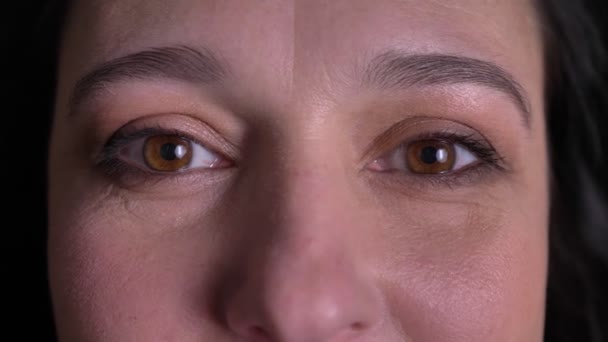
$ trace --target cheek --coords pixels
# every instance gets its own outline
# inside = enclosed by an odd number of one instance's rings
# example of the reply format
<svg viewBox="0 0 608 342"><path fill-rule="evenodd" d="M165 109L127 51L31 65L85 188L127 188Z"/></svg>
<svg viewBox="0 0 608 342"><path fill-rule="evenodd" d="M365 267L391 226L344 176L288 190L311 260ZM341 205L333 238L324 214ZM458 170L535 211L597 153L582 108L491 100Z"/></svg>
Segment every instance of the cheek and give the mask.
<svg viewBox="0 0 608 342"><path fill-rule="evenodd" d="M202 331L212 337L216 328L211 325L212 319L200 320L209 310L214 289L217 270L222 269L219 258L213 258L221 255L217 242L209 239L210 227L191 227L191 217L180 213L193 212L186 202L169 206L161 202L150 203L127 200L121 196L119 190L89 185L86 192L104 194L99 196L81 196L74 192L74 198L65 197L55 202L51 209L49 232L49 271L54 306L59 334L67 341L74 340L126 341L183 340L191 333L195 336Z"/></svg>
<svg viewBox="0 0 608 342"><path fill-rule="evenodd" d="M541 341L544 306L544 293L546 270L546 220L540 210L532 217L519 211L516 203L501 202L499 207L486 204L436 203L420 202L411 204L407 212L416 213L418 217L425 217L425 222L402 216L391 225L390 242L384 242L386 253L383 258L382 277L393 313L413 340L456 341Z"/></svg>

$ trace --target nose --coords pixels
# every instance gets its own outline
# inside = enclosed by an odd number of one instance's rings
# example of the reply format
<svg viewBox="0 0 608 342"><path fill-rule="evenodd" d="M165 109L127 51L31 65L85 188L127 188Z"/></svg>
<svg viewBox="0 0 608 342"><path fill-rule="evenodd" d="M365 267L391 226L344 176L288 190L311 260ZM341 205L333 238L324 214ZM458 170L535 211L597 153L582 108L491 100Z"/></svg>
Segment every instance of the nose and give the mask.
<svg viewBox="0 0 608 342"><path fill-rule="evenodd" d="M227 297L225 307L225 317L229 328L246 341L316 342L361 340L365 335L369 336L380 323L384 313L381 295L362 259L361 247L353 237L361 227L362 221L357 219L352 202L338 196L344 191L335 183L331 186L322 182L301 182L292 179L292 185L299 183L299 189L281 197L283 202L280 206L282 220L267 223L274 227L256 227L264 238L256 240L247 247L247 252L241 258L238 278L241 279Z"/></svg>
<svg viewBox="0 0 608 342"><path fill-rule="evenodd" d="M287 342L336 341L347 341L365 334L374 328L380 318L379 299L372 287L368 286L364 280L357 276L354 268L345 261L333 258L320 258L305 260L295 260L284 255L275 255L276 260L265 267L257 269L261 274L247 276L246 282L234 293L227 312L227 321L232 330L248 341L283 341Z"/></svg>

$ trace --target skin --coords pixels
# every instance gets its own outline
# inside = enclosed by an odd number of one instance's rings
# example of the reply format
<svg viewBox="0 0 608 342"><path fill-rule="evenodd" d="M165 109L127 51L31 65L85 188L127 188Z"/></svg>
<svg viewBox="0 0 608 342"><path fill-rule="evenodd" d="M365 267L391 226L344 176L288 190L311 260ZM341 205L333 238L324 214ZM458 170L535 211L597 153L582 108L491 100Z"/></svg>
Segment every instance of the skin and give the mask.
<svg viewBox="0 0 608 342"><path fill-rule="evenodd" d="M62 341L542 341L547 260L548 200L546 139L544 123L542 42L536 13L530 1L472 0L455 2L422 0L194 1L106 0L76 2L67 21L61 52L56 110L50 151L49 228L49 275L58 333ZM362 73L375 56L390 50L409 55L434 53L468 57L497 64L518 82L530 108L529 126L523 123L521 109L501 91L473 83L439 84L386 89L361 84ZM109 172L96 162L104 145L121 128L146 126L184 131L226 157L227 167L157 175L131 165L128 172ZM223 82L209 84L162 78L123 79L109 84L74 107L69 102L78 80L103 63L147 49L180 45L209 50L231 69ZM504 159L504 169L465 170L457 180L417 176L406 171L384 172L378 161L408 138L445 129L484 137ZM404 122L397 134L378 140L392 125Z"/></svg>

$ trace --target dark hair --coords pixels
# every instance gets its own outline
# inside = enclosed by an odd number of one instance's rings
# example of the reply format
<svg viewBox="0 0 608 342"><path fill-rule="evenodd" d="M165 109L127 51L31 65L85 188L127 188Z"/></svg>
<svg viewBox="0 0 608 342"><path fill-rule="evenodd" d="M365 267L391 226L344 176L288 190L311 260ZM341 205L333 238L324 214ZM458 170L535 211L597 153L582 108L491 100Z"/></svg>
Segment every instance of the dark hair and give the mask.
<svg viewBox="0 0 608 342"><path fill-rule="evenodd" d="M600 35L607 30L600 26L601 8L591 6L590 2L566 0L540 0L538 4L544 28L546 79L546 115L551 163L551 201L549 277L548 281L545 337L545 341L608 341L608 202L608 177L603 172L606 168L608 118L606 111L608 107L605 81L607 76L605 42Z"/></svg>
<svg viewBox="0 0 608 342"><path fill-rule="evenodd" d="M601 129L608 129L608 123L605 80L608 72L605 62L606 52L601 35L605 28L600 27L601 11L597 2L578 0L536 0L544 35L546 68L546 118L548 130L551 165L551 199L550 258L546 313L545 341L581 341L600 342L608 339L608 177L601 172L607 169L608 134ZM22 294L13 313L26 326L15 325L16 336L39 341L41 332L49 340L55 340L46 276L46 149L50 128L56 78L57 55L62 24L66 15L67 1L52 1L27 2L15 18L23 20L8 26L15 31L8 33L10 37L21 37L11 44L16 67L8 79L14 80L15 102L20 104L13 113L28 113L23 116L15 115L17 122L9 122L9 127L20 127L33 118L43 124L34 126L29 134L38 143L36 153L41 158L33 158L29 155L18 157L12 163L25 169L34 170L35 174L21 173L14 182L19 188L16 197L17 207L25 208L36 206L41 216L25 217L23 227L35 227L14 232L17 242L9 245L17 250L8 253L23 257L14 277L36 285L26 293L21 286L12 292ZM32 322L32 315L44 320Z"/></svg>

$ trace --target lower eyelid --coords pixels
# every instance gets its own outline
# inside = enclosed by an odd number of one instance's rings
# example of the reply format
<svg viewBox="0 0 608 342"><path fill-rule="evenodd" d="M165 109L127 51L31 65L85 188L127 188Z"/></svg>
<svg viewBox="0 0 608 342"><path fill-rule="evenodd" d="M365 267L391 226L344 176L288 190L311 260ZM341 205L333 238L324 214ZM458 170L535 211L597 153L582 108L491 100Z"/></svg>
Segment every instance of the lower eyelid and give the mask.
<svg viewBox="0 0 608 342"><path fill-rule="evenodd" d="M234 166L233 162L220 154L198 142L186 137L182 138L188 141L192 150L192 159L186 167L175 171L170 171L164 172L152 170L144 159L145 157L143 151L146 140L153 136L166 134L153 134L152 135L134 139L133 141L126 141L113 150L117 152L111 152L107 154L106 160L101 163L115 166L123 173L129 172L129 170L160 177L166 177L175 174L187 172L196 169L211 169L226 168Z"/></svg>
<svg viewBox="0 0 608 342"><path fill-rule="evenodd" d="M430 175L423 175L413 174L408 171L405 158L399 157L404 155L407 144L403 143L397 146L398 152L390 152L393 164L402 169L397 171L403 183L423 183L438 185L454 184L454 185L474 183L480 174L485 174L492 169L491 164L486 160L491 158L480 157L484 154L471 151L471 149L455 142L454 146L457 154L465 155L469 157L465 162L459 160L453 169L464 168L463 173L457 170L441 175L436 174ZM234 161L223 164L226 159L220 154L189 138L185 138L191 142L194 153L202 155L195 157L187 169L209 167L214 168L219 165L223 167L234 165ZM113 157L118 159L107 164L122 165L117 167L122 174L133 173L129 178L151 178L158 180L172 176L166 173L162 174L154 172L149 172L120 158L117 152ZM490 145L477 137L473 139L466 135L455 134L448 132L432 132L418 138L423 139L443 139L455 141L480 139L479 145ZM133 139L138 143L126 142L113 151L118 152L129 144L136 145L129 148L126 152L130 158L139 158L143 164L142 147L146 137L140 137ZM145 133L156 134L176 134L176 132L159 129L151 129ZM466 165L476 157L480 162ZM409 177L410 181L403 180L404 177ZM144 177L141 174L149 174ZM426 186L421 184L415 186Z"/></svg>
<svg viewBox="0 0 608 342"><path fill-rule="evenodd" d="M375 166L371 166L377 171L379 171L383 168L386 170L400 170L404 172L411 173L407 164L404 156L407 152L408 144L402 144L391 152L388 157L388 162L382 160L383 158L374 160ZM471 165L480 159L475 154L466 147L457 143L453 143L455 154L456 152L456 163L453 167L454 172L461 168Z"/></svg>
<svg viewBox="0 0 608 342"><path fill-rule="evenodd" d="M372 171L372 179L380 181L390 188L399 192L408 191L422 192L437 191L442 191L447 189L451 191L455 190L459 187L473 187L480 184L487 184L497 179L492 175L499 175L497 168L490 164L481 162L479 163L474 163L470 166L465 166L463 169L445 173L437 174L418 174L395 169L380 173Z"/></svg>

